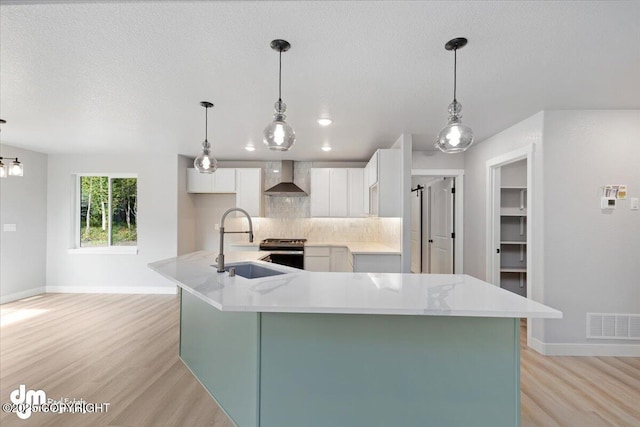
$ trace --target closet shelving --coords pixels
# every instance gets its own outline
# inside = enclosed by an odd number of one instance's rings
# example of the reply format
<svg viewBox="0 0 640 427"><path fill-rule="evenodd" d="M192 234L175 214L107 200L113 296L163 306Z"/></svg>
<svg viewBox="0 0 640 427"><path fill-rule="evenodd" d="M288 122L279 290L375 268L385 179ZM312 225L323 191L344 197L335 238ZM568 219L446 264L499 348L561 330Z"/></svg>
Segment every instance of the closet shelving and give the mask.
<svg viewBox="0 0 640 427"><path fill-rule="evenodd" d="M527 186L515 186L501 185L500 206L500 282L501 287L522 295L526 297L527 247L526 225L527 221Z"/></svg>

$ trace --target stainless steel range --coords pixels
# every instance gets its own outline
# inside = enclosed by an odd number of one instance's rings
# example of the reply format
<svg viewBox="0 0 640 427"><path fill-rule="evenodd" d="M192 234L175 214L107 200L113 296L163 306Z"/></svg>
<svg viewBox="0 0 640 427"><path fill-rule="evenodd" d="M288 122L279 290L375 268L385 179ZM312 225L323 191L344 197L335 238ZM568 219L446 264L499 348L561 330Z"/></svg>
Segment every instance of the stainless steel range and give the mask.
<svg viewBox="0 0 640 427"><path fill-rule="evenodd" d="M272 252L268 260L269 261L274 263L301 269L304 269L304 244L307 239L264 239L259 246L260 250Z"/></svg>

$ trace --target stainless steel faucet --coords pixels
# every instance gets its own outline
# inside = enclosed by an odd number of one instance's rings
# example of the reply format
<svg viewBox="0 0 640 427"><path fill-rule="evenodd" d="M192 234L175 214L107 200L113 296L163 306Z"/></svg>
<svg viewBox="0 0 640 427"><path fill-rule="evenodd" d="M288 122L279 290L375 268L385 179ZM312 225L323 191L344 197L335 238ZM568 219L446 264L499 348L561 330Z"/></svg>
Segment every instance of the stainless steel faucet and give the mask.
<svg viewBox="0 0 640 427"><path fill-rule="evenodd" d="M218 269L217 267L217 272L220 273L225 272L224 251L224 233L249 233L249 241L253 243L253 230L252 221L250 216L248 212L243 209L235 207L227 210L223 215L221 219L219 233L220 231L220 249L218 257L216 258ZM224 225L225 220L228 214L234 211L238 211L243 213L247 217L249 225L249 231L229 231L225 232Z"/></svg>

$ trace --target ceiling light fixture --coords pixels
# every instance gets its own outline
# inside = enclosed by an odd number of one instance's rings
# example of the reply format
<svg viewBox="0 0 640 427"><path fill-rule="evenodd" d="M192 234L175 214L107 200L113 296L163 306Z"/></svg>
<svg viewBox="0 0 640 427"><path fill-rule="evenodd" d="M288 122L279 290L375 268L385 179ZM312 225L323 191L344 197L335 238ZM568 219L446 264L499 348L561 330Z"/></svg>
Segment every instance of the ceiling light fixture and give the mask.
<svg viewBox="0 0 640 427"><path fill-rule="evenodd" d="M317 120L317 122L318 124L324 127L329 126L332 122L332 120L328 118L321 118Z"/></svg>
<svg viewBox="0 0 640 427"><path fill-rule="evenodd" d="M255 146L251 145L253 144L248 144L245 146L245 150L251 152L255 151Z"/></svg>
<svg viewBox="0 0 640 427"><path fill-rule="evenodd" d="M448 109L450 116L449 115L448 125L443 128L440 132L435 146L445 153L456 153L463 152L471 146L474 140L473 133L471 128L461 123L461 116L462 105L456 100L457 78L457 50L465 46L468 41L466 38L454 38L445 44L445 49L449 51L454 50L454 98Z"/></svg>
<svg viewBox="0 0 640 427"><path fill-rule="evenodd" d="M214 107L213 103L207 101L203 101L199 104L205 108L205 139L202 145L202 152L194 161L194 167L201 173L214 173L217 169L217 161L211 154L211 145L208 141L207 137L208 131L208 109Z"/></svg>
<svg viewBox="0 0 640 427"><path fill-rule="evenodd" d="M281 98L281 72L282 68L281 63L282 52L288 51L291 47L290 43L284 40L276 39L271 42L271 48L279 52L279 98L274 106L275 110L274 119L264 130L264 135L263 142L269 149L277 151L286 151L290 149L295 142L295 133L292 127L285 122L286 117L285 113L286 109L286 105Z"/></svg>
<svg viewBox="0 0 640 427"><path fill-rule="evenodd" d="M8 176L18 176L23 177L23 165L19 161L17 157L0 157L0 178L5 178ZM9 165L4 164L1 160L13 160ZM7 122L3 119L0 119L0 124L4 124Z"/></svg>
<svg viewBox="0 0 640 427"><path fill-rule="evenodd" d="M330 146L325 146L327 145L323 146L322 145L321 149L326 152L328 152L332 150L332 147Z"/></svg>

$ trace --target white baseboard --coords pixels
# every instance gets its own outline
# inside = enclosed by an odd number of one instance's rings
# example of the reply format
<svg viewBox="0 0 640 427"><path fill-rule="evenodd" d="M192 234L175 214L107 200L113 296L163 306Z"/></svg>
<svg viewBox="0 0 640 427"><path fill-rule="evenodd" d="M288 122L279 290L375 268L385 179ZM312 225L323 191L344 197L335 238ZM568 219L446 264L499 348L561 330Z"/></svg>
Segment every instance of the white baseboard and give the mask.
<svg viewBox="0 0 640 427"><path fill-rule="evenodd" d="M535 338L530 339L528 346L543 355L550 356L591 356L602 357L606 356L619 357L640 357L640 344L607 344L597 343L590 344L560 343L545 343Z"/></svg>
<svg viewBox="0 0 640 427"><path fill-rule="evenodd" d="M170 287L145 287L141 286L133 287L127 286L119 287L97 286L46 286L46 293L86 293L125 294L177 294L177 287L174 286Z"/></svg>
<svg viewBox="0 0 640 427"><path fill-rule="evenodd" d="M3 304L37 295L42 294L46 292L45 287L39 287L3 296L0 296L0 304Z"/></svg>

